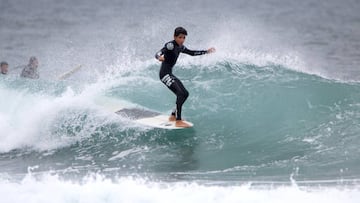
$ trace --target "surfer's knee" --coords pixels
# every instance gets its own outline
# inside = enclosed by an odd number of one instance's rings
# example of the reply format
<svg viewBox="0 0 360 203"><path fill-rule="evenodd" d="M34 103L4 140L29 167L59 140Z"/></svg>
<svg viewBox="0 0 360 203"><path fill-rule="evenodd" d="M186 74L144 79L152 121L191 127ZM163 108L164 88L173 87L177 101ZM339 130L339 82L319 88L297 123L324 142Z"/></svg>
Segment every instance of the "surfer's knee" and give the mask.
<svg viewBox="0 0 360 203"><path fill-rule="evenodd" d="M187 99L189 95L188 91L184 89L183 91L182 91L177 94L178 100L180 104L184 103L186 99Z"/></svg>
<svg viewBox="0 0 360 203"><path fill-rule="evenodd" d="M185 88L184 93L184 97L186 101L187 97L188 99L189 93Z"/></svg>
<svg viewBox="0 0 360 203"><path fill-rule="evenodd" d="M185 88L183 89L179 92L179 96L183 98L185 100L188 98L189 94L189 93Z"/></svg>

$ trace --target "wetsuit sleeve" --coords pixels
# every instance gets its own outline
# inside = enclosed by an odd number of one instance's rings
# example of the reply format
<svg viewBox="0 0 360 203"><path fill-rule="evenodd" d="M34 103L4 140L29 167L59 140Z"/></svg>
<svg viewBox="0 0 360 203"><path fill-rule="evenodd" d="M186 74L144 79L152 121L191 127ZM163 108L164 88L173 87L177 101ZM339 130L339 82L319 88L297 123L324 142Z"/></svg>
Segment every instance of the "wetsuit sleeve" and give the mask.
<svg viewBox="0 0 360 203"><path fill-rule="evenodd" d="M207 54L207 50L195 50L197 51L187 49L184 45L184 47L182 51L183 53L193 56L202 55Z"/></svg>
<svg viewBox="0 0 360 203"><path fill-rule="evenodd" d="M162 49L157 52L156 51L155 58L158 59L159 59L160 56L164 54L167 49L166 50L166 46L165 45Z"/></svg>

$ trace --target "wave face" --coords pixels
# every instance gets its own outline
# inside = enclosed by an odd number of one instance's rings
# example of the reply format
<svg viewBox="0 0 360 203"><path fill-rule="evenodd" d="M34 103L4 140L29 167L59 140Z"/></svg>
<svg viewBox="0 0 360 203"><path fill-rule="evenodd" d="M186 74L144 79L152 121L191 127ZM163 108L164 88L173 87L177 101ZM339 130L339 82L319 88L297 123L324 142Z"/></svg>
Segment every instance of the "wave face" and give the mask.
<svg viewBox="0 0 360 203"><path fill-rule="evenodd" d="M316 179L345 179L359 176L359 158L353 155L359 153L359 145L358 132L360 88L359 83L344 83L290 70L278 65L259 66L242 63L232 60L226 60L205 65L189 64L179 64L175 72L190 92L190 96L184 107L184 117L196 124L192 130L165 130L144 128L114 114L95 102L96 98L103 96L162 112L168 114L175 104L175 97L158 79L157 64L144 65L143 69L117 75L112 79L108 79L77 90L52 82L41 81L37 83L14 78L3 81L1 93L8 100L2 100L1 109L1 160L10 162L5 170L11 173L26 173L28 166L38 165L37 171L61 170L65 173L73 170L86 172L91 171L101 171L111 174L150 174L161 178L179 178L189 180L288 180L291 175L299 180Z"/></svg>

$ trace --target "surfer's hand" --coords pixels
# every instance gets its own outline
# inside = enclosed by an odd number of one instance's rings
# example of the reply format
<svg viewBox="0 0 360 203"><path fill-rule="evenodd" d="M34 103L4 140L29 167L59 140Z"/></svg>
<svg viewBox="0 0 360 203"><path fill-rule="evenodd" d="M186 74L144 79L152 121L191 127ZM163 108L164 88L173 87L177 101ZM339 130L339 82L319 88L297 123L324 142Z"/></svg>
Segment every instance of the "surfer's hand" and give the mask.
<svg viewBox="0 0 360 203"><path fill-rule="evenodd" d="M158 60L162 62L163 61L165 60L164 56L162 55L158 57Z"/></svg>
<svg viewBox="0 0 360 203"><path fill-rule="evenodd" d="M208 55L209 53L213 53L217 50L213 47L212 47L208 49L207 51Z"/></svg>

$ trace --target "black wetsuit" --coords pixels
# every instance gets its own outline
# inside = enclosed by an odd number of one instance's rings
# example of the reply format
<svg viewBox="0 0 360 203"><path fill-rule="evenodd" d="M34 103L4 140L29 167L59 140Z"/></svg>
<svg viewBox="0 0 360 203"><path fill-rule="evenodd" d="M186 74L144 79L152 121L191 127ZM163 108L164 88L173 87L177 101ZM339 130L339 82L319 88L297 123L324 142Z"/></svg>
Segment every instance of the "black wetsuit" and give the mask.
<svg viewBox="0 0 360 203"><path fill-rule="evenodd" d="M189 95L188 91L185 88L180 80L175 76L172 73L173 66L175 65L178 57L180 53L184 53L193 56L206 54L208 52L205 50L195 51L187 49L185 46L179 46L174 40L165 44L165 45L160 51L156 53L155 58L158 59L163 54L165 59L162 63L159 74L160 80L177 96L176 105L176 111L171 114L176 116L176 120L181 120L181 114L182 106L185 101Z"/></svg>

